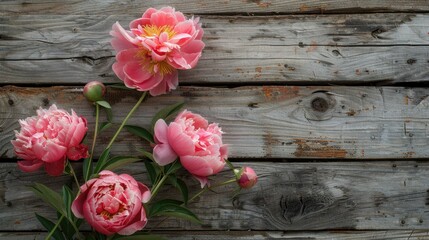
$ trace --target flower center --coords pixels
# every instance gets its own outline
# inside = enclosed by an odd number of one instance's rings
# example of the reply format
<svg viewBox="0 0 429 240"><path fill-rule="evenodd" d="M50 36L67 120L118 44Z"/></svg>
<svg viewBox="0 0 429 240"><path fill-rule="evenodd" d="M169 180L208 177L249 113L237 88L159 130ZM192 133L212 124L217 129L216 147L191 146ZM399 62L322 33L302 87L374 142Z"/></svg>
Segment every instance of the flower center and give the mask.
<svg viewBox="0 0 429 240"><path fill-rule="evenodd" d="M141 36L143 37L150 38L159 37L163 32L167 33L168 37L168 39L170 39L176 34L171 26L167 25L162 26L150 25L145 25L142 30L143 30Z"/></svg>
<svg viewBox="0 0 429 240"><path fill-rule="evenodd" d="M141 60L141 65L148 71L152 74L158 73L162 75L167 75L173 73L174 69L166 60L166 56L170 50L171 46L166 42L171 38L176 35L176 33L171 26L166 25L162 26L150 25L146 25L142 27L140 35L142 37L148 39L147 43L150 47L150 50L142 47L138 52L136 57ZM153 60L152 52L157 55L165 57L164 60L159 61ZM164 33L164 38L159 36ZM167 35L167 39L162 39L165 38L165 34Z"/></svg>

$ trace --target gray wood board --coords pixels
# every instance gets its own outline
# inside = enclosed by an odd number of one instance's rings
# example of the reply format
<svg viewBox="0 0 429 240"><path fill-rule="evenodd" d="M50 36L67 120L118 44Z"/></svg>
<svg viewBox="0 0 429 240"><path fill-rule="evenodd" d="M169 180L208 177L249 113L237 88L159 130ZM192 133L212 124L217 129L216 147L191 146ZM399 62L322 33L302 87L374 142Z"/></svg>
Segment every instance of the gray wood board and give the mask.
<svg viewBox="0 0 429 240"><path fill-rule="evenodd" d="M279 17L224 17L206 16L202 19L206 32L205 39L206 47L199 63L195 69L180 72L181 83L194 84L217 83L215 84L278 82L305 84L347 83L351 84L375 82L392 83L425 81L429 80L428 55L429 35L427 31L429 24L429 14L368 14L366 15L293 16ZM80 84L92 79L101 79L105 82L118 82L110 67L114 61L114 53L109 45L110 38L108 32L113 22L121 20L121 16L57 16L20 15L4 19L0 56L0 81L5 84L31 84L35 83L58 84ZM127 20L123 24L130 20L130 16L123 16Z"/></svg>
<svg viewBox="0 0 429 240"><path fill-rule="evenodd" d="M229 240L233 239L242 240L271 240L275 239L290 240L360 240L364 239L381 240L405 239L410 240L422 240L429 239L429 232L425 230L395 230L373 231L355 231L338 230L334 231L320 231L314 232L308 231L296 232L264 231L190 231L154 231L150 233L164 237L167 239L184 240ZM48 233L32 232L0 232L0 240L25 240L29 239L38 240L44 240Z"/></svg>
<svg viewBox="0 0 429 240"><path fill-rule="evenodd" d="M171 218L158 225L163 218L156 218L149 222L148 227L163 230L251 230L327 230L331 229L382 230L389 229L404 230L429 228L428 194L429 162L400 161L396 162L362 161L360 162L329 162L311 163L251 162L235 163L236 166L248 165L254 168L259 176L259 181L254 188L244 191L237 197L232 199L236 185L231 185L217 189L218 194L211 192L203 195L195 202L188 206L202 219L202 225L193 224L186 221ZM55 189L66 183L75 187L71 178L66 176L55 178L55 182L43 172L31 173L21 173L14 163L1 163L0 169L0 231L35 231L41 228L34 216L34 212L38 212L47 217L52 217L56 214L51 210L29 190L28 185L37 182L43 183ZM130 174L143 183L148 183L147 174L144 170L144 163L129 165L123 172ZM200 184L183 172L185 181L189 183L190 197L198 191ZM213 178L213 184L224 181L232 177L232 172L226 170ZM160 196L177 197L177 190L167 188L162 191ZM76 172L81 169L75 165Z"/></svg>
<svg viewBox="0 0 429 240"><path fill-rule="evenodd" d="M146 9L150 7L160 8L169 5L174 7L178 10L188 13L195 13L214 14L212 13L226 14L273 13L325 13L338 12L342 13L381 12L410 12L429 11L429 5L427 0L397 0L393 1L385 0L371 1L373 0L347 1L347 2L336 0L325 0L321 1L307 0L302 1L290 0L220 0L210 1L188 0L184 1L180 0L173 0L169 1L163 0L137 0L139 1L128 0L119 2L99 0L95 1L73 0L66 5L60 0L35 0L31 1L25 0L19 0L15 1L2 1L0 4L0 10L10 15L17 14L76 14L99 15L117 13L125 13L140 14Z"/></svg>
<svg viewBox="0 0 429 240"><path fill-rule="evenodd" d="M184 87L167 95L148 99L136 112L128 123L148 127L151 118L157 111L166 106L183 100L187 109L203 115L211 122L218 122L224 131L224 142L230 145L230 158L237 158L338 158L356 159L409 158L429 158L428 120L429 116L429 88L379 87L310 86L304 87L290 86L264 86L260 87L216 88ZM14 137L13 129L19 129L18 120L34 115L39 106L47 107L55 102L59 107L69 110L73 108L79 115L86 116L90 128L86 142L90 144L94 122L94 107L82 97L82 87L61 87L29 88L8 86L0 88L0 153L9 150L8 157L12 156L10 140ZM109 88L108 100L113 106L114 122L119 124L138 99L142 93L132 90L117 90ZM122 154L137 153L137 149L148 145L124 132L111 149L114 154ZM109 140L117 126L102 133L96 152L97 156Z"/></svg>

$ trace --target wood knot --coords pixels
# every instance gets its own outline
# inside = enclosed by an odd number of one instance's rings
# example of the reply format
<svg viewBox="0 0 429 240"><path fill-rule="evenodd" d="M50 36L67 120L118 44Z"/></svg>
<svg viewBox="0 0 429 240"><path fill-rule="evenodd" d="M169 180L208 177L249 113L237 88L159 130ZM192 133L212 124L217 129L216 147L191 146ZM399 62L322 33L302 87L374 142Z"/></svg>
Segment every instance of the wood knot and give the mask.
<svg viewBox="0 0 429 240"><path fill-rule="evenodd" d="M303 101L305 112L305 118L309 120L321 121L331 119L336 105L336 101L334 96L325 91L317 91L313 93Z"/></svg>
<svg viewBox="0 0 429 240"><path fill-rule="evenodd" d="M312 107L314 111L322 112L326 112L328 110L329 106L329 104L327 100L323 98L319 97L315 97L311 102L311 107Z"/></svg>

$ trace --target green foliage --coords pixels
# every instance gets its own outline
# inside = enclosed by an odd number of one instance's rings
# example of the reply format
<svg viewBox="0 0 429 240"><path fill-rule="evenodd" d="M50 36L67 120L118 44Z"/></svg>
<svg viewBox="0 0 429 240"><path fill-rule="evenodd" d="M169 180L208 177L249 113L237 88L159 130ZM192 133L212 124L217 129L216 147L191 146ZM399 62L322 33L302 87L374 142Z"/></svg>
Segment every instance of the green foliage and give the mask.
<svg viewBox="0 0 429 240"><path fill-rule="evenodd" d="M109 156L110 152L110 148L106 148L102 153L99 159L98 160L93 174L97 174L104 169L102 167L107 163Z"/></svg>
<svg viewBox="0 0 429 240"><path fill-rule="evenodd" d="M168 183L169 183L174 187L178 189L182 196L184 204L187 205L189 197L188 192L188 188L185 182L174 175L170 175L168 178Z"/></svg>
<svg viewBox="0 0 429 240"><path fill-rule="evenodd" d="M153 132L154 126L157 120L161 119L168 120L169 116L170 117L179 111L184 106L184 102L180 102L166 107L162 109L154 115L154 116L151 121L151 132Z"/></svg>
<svg viewBox="0 0 429 240"><path fill-rule="evenodd" d="M125 125L124 128L125 128L131 133L135 135L144 139L150 143L154 143L154 139L152 133L151 133L147 130L144 128L137 126L129 125Z"/></svg>
<svg viewBox="0 0 429 240"><path fill-rule="evenodd" d="M171 216L173 217L185 219L193 222L201 224L201 222L195 214L187 208L183 206L183 202L177 200L169 199L164 199L154 203L150 206L148 213L148 216L152 217L153 216Z"/></svg>
<svg viewBox="0 0 429 240"><path fill-rule="evenodd" d="M55 225L55 224L46 218L42 216L35 213L36 217L41 224L50 232L54 229ZM56 228L53 233L52 236L54 239L59 240L66 240L63 234L64 233L61 233L60 229Z"/></svg>
<svg viewBox="0 0 429 240"><path fill-rule="evenodd" d="M90 160L91 159L88 158L84 159L83 164L83 174L84 180L85 182L89 180L90 176L93 175L93 165Z"/></svg>
<svg viewBox="0 0 429 240"><path fill-rule="evenodd" d="M107 109L111 109L111 105L106 101L102 100L103 101L98 101L95 103Z"/></svg>

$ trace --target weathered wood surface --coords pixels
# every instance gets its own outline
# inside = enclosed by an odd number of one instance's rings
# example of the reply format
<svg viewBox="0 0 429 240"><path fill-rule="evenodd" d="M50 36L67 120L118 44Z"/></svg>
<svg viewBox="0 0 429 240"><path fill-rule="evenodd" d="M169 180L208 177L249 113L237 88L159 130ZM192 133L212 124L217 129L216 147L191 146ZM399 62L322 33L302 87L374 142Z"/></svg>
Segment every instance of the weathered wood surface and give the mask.
<svg viewBox="0 0 429 240"><path fill-rule="evenodd" d="M410 240L425 240L429 239L429 232L424 230L408 230L374 231L345 231L336 230L336 231L296 232L264 231L191 231L186 231L186 235L179 231L169 231L165 232L159 231L154 231L151 233L168 238L166 239L185 240L229 240L233 239L242 240L271 240L275 239L290 240L360 240L364 239L381 240L390 240L397 239L401 240L405 239ZM0 232L0 240L29 240L27 239L40 240L44 239L48 235L45 233L33 232Z"/></svg>
<svg viewBox="0 0 429 240"><path fill-rule="evenodd" d="M212 88L183 87L169 95L148 99L132 117L128 123L147 127L152 116L162 107L180 101L185 101L187 109L206 116L211 122L218 122L225 132L224 141L230 145L230 158L324 158L328 159L341 158L357 159L402 158L429 158L429 131L428 127L429 111L429 88L379 87L350 87L328 86L299 87L293 86L264 86L262 87ZM84 99L81 87L57 87L35 88L4 87L0 89L0 129L2 133L0 140L0 152L11 148L10 140L14 137L13 129L19 129L18 120L35 115L35 110L42 106L46 107L55 103L60 107L66 109L74 108L79 114L88 118L90 131L94 125L94 107ZM123 119L141 94L135 91L109 89L108 100L112 103L115 120L118 124ZM136 149L144 146L144 142L123 133L112 150L115 154L124 154L137 153ZM97 155L108 141L115 127L101 135ZM88 144L93 133L89 132ZM12 157L12 150L7 155Z"/></svg>
<svg viewBox="0 0 429 240"><path fill-rule="evenodd" d="M428 32L429 14L367 14L365 15L353 15L258 17L232 17L204 16L202 20L206 34L204 40L207 46L197 67L191 71L183 71L180 75L181 83L194 84L214 83L218 84L283 82L303 84L376 82L391 83L429 81L428 54L429 36ZM105 82L118 82L110 67L114 61L114 53L109 43L111 38L108 33L112 23L119 20L124 24L136 16L113 15L109 16L71 16L20 15L2 18L0 61L1 82L5 84L27 84L40 83L51 84L54 78L56 84L69 84L85 83L92 79L101 79Z"/></svg>
<svg viewBox="0 0 429 240"><path fill-rule="evenodd" d="M429 228L428 194L429 162L402 161L396 162L363 162L284 163L280 162L262 163L236 163L237 166L246 165L253 167L260 176L257 187L242 192L237 198L232 199L234 186L218 189L223 194L208 193L201 196L198 201L189 205L204 223L199 225L176 219L167 220L155 228L161 230L268 230L326 230L333 229L378 230L391 229L404 230ZM26 186L36 181L57 189L64 183L73 184L71 178L65 177L58 178L54 182L42 172L28 174L20 172L14 163L2 163L0 174L0 231L33 231L42 229L32 213L36 211L50 217L55 215L49 208L34 196ZM142 162L123 169L140 181L148 183ZM190 185L191 195L198 191L198 184L195 180L186 178ZM232 176L229 170L215 177L215 181L223 181ZM148 224L148 228L157 226L161 219L154 219ZM177 196L176 190L167 190L162 193Z"/></svg>
<svg viewBox="0 0 429 240"><path fill-rule="evenodd" d="M283 13L340 13L385 12L425 12L429 11L429 5L427 0L397 0L393 1L385 0L367 0L353 1L331 0L316 1L312 0L249 0L217 0L211 1L189 0L181 1L183 0L141 0L137 1L129 0L119 2L99 0L95 1L75 0L67 1L67 4L60 0L17 0L15 1L7 0L0 3L0 10L8 14L75 14L98 15L122 13L129 14L127 13L139 14L146 9L150 7L154 7L159 8L168 5L173 6L178 10L188 13L211 14L215 13L220 14L235 14L240 13L244 14L255 13L274 13L278 14Z"/></svg>

